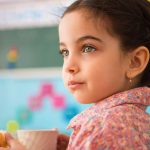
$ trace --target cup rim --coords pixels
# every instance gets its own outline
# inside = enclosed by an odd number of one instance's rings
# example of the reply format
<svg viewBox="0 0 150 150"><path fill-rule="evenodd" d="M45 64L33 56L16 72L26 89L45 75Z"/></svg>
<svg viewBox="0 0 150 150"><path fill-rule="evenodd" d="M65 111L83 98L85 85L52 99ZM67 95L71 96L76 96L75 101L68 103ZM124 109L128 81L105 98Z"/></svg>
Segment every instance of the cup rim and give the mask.
<svg viewBox="0 0 150 150"><path fill-rule="evenodd" d="M58 129L20 129L18 130L16 131L18 132L58 132Z"/></svg>

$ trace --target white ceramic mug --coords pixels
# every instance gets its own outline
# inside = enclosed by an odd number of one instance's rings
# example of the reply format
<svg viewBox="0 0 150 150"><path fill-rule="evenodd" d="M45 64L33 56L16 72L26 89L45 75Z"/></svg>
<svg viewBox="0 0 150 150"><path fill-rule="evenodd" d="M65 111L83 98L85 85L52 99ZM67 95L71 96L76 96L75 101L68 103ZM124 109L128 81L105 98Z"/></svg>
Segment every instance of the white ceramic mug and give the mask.
<svg viewBox="0 0 150 150"><path fill-rule="evenodd" d="M27 150L56 150L57 142L58 130L56 129L51 129L49 130L18 130L17 133L17 137L20 142L25 146Z"/></svg>

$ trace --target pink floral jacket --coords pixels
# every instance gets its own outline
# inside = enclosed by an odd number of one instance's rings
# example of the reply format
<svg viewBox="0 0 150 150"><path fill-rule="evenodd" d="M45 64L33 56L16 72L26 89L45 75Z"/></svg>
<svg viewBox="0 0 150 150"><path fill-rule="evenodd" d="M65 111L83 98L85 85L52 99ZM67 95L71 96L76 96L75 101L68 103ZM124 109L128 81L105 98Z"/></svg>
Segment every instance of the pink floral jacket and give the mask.
<svg viewBox="0 0 150 150"><path fill-rule="evenodd" d="M69 144L67 150L150 150L150 115L145 111L147 106L150 105L150 88L146 87L136 88L131 90L119 93L105 99L99 103L95 104L72 119L68 127L68 128L73 128L73 132L70 138Z"/></svg>

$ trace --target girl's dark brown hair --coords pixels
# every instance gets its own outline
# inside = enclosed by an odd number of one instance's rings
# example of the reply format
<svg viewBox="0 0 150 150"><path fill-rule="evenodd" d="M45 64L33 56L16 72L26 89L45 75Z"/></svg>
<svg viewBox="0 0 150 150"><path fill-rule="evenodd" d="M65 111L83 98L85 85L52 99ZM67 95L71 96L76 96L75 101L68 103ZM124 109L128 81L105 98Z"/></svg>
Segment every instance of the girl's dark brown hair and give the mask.
<svg viewBox="0 0 150 150"><path fill-rule="evenodd" d="M104 18L102 19L108 19L111 24L111 29L110 29L114 34L120 38L121 45L124 51L128 52L140 46L144 46L148 48L148 49L150 53L150 3L146 0L77 0L71 5L66 9L62 17L66 14L73 11L80 9L84 9L91 14L94 19L101 19L102 15ZM148 63L148 64L142 75L142 77L139 85L137 86L149 86L150 88L150 59Z"/></svg>

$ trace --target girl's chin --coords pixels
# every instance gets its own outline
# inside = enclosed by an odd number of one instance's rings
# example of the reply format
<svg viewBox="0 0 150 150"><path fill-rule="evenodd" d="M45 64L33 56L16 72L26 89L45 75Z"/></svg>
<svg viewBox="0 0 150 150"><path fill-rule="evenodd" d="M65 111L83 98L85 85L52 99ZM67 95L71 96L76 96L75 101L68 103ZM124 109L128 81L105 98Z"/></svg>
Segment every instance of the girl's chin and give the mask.
<svg viewBox="0 0 150 150"><path fill-rule="evenodd" d="M84 104L94 104L99 102L103 100L104 99L95 99L95 100L92 98L87 97L83 97L75 95L74 96L74 97L79 103Z"/></svg>
<svg viewBox="0 0 150 150"><path fill-rule="evenodd" d="M79 103L84 104L90 104L95 103L90 99L88 99L76 97L75 98Z"/></svg>

